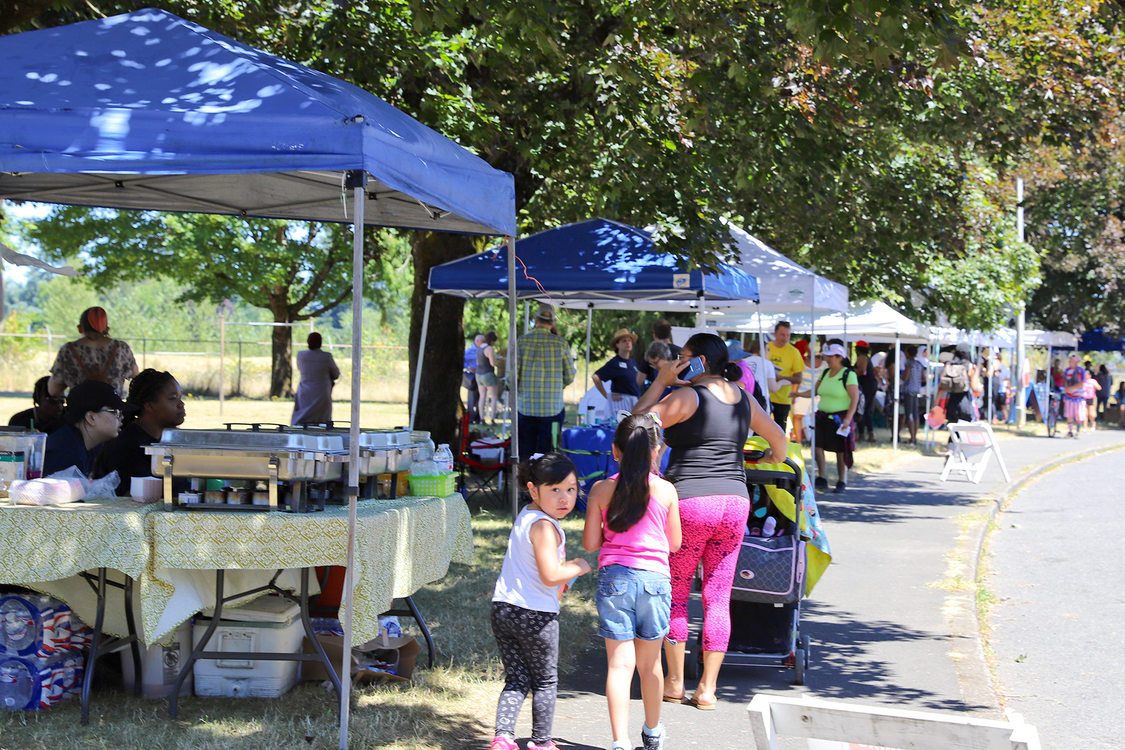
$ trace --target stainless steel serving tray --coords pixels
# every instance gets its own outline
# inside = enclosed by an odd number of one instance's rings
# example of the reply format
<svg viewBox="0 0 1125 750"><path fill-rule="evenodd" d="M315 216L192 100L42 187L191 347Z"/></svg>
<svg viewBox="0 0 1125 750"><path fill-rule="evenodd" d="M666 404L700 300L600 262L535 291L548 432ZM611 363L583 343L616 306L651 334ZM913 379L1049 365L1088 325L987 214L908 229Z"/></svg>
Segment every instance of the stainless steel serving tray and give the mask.
<svg viewBox="0 0 1125 750"><path fill-rule="evenodd" d="M192 430L170 429L164 431L161 442L146 446L146 453L152 457L152 471L155 476L163 476L165 457L171 458L172 475L178 477L220 477L234 479L267 480L274 476L281 481L316 481L337 480L342 477L342 467L347 455L338 436L310 436L301 434L223 430ZM276 474L270 469L276 464Z"/></svg>

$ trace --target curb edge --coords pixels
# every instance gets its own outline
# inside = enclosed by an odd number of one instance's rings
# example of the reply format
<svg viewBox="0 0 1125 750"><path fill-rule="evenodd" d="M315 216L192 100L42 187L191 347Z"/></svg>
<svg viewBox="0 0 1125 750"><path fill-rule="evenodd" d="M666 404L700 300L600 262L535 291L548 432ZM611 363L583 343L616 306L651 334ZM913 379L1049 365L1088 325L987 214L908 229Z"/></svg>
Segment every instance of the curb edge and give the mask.
<svg viewBox="0 0 1125 750"><path fill-rule="evenodd" d="M1000 713L1003 707L986 658L976 594L980 584L980 565L985 545L997 517L1022 490L1045 475L1070 463L1125 449L1125 442L1065 454L1014 479L1006 485L985 495L977 504L988 506L987 518L970 529L954 548L954 553L966 553L972 587L971 591L957 591L946 597L946 606L951 618L952 652L956 654L954 660L963 702L970 707L988 708L994 713Z"/></svg>

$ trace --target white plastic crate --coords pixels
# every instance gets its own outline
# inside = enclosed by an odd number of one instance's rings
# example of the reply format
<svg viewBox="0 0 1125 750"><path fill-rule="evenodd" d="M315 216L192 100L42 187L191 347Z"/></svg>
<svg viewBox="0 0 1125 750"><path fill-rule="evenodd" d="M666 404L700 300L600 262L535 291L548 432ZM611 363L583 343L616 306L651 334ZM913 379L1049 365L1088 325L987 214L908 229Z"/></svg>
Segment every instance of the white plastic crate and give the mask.
<svg viewBox="0 0 1125 750"><path fill-rule="evenodd" d="M304 633L299 616L299 605L280 597L266 596L239 608L224 609L222 618L206 647L206 651L300 653ZM205 697L278 697L298 682L299 662L254 660L236 657L231 659L199 660L194 665L195 695ZM194 640L198 645L209 624L209 619L200 617L194 627Z"/></svg>

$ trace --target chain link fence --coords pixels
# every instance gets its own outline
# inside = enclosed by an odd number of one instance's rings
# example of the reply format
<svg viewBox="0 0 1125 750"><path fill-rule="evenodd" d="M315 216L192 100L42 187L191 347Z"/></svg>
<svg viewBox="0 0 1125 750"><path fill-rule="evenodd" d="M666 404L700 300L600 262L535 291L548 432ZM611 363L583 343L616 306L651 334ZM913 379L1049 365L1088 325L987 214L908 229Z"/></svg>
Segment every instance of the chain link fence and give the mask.
<svg viewBox="0 0 1125 750"><path fill-rule="evenodd" d="M131 337L125 340L132 348L139 367L169 371L176 377L185 392L197 396L218 396L221 390L226 397L269 398L273 346L270 341L237 335L217 339ZM60 347L72 338L48 333L0 333L0 391L30 392L37 379L48 374ZM363 345L362 350L362 400L404 403L408 393L408 352L406 346L384 345ZM352 348L350 343L335 343L322 331L324 338L323 349L333 355L342 374L336 386L336 393L349 393ZM296 354L304 345L295 334L293 349L293 388L300 382L296 368Z"/></svg>

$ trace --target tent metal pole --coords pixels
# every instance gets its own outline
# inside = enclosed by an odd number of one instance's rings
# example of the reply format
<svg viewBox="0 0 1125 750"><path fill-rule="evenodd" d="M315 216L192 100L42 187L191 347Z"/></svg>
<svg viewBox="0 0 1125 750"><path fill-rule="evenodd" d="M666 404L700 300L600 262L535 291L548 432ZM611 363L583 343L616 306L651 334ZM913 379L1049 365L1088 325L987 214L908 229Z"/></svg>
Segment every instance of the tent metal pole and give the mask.
<svg viewBox="0 0 1125 750"><path fill-rule="evenodd" d="M812 381L809 385L810 399L809 409L812 413L810 433L810 449L813 467L819 472L819 467L816 462L816 428L817 392L818 370L816 363L815 304L810 306L810 330L809 353L812 371ZM814 501L816 492L814 480L812 491ZM793 417L792 410L792 395L791 398L791 418ZM838 477L838 482L843 478ZM827 465L825 471L827 472Z"/></svg>
<svg viewBox="0 0 1125 750"><path fill-rule="evenodd" d="M224 409L224 377L223 377L225 365L225 318L225 311L220 313L220 365L218 377L219 403L219 416L222 417Z"/></svg>
<svg viewBox="0 0 1125 750"><path fill-rule="evenodd" d="M762 314L759 300L755 302L757 310L756 313L757 320L759 351L759 355L764 363L764 368L770 367L771 363L767 356L768 354L767 345L764 339L762 323ZM767 413L772 416L772 393L766 393ZM764 385L764 390L768 391L768 371L766 371L767 381Z"/></svg>
<svg viewBox="0 0 1125 750"><path fill-rule="evenodd" d="M428 333L428 323L430 315L432 299L432 292L427 291L424 303L424 311L414 379L409 418L409 429L414 431L416 413L419 399L420 380L422 373Z"/></svg>
<svg viewBox="0 0 1125 750"><path fill-rule="evenodd" d="M1022 428L1026 421L1026 401L1023 383L1024 360L1026 356L1024 339L1025 333L1025 315L1026 305L1021 302L1016 322L1016 355L1014 365L1021 396L1017 402L1017 427ZM1023 178L1017 178L1016 182L1017 200L1017 235L1020 242L1024 242L1024 210L1023 206L1024 194Z"/></svg>
<svg viewBox="0 0 1125 750"><path fill-rule="evenodd" d="M518 351L517 324L518 304L516 287L515 237L508 237L508 287L509 309L509 335L507 365L506 371L508 380L510 398L509 411L511 418L511 441L510 458L511 480L509 484L513 523L519 512L519 496L518 465L521 458L519 451L518 392Z"/></svg>
<svg viewBox="0 0 1125 750"><path fill-rule="evenodd" d="M894 452L898 450L899 423L899 407L901 396L901 386L900 382L901 364L901 355L900 336L896 332L895 339L894 384L894 401L892 410L893 424L892 444Z"/></svg>
<svg viewBox="0 0 1125 750"><path fill-rule="evenodd" d="M696 292L699 306L696 317L696 324L697 328L702 328L706 327L706 313L704 291L701 289Z"/></svg>
<svg viewBox="0 0 1125 750"><path fill-rule="evenodd" d="M346 187L353 187L353 256L352 311L351 401L349 433L348 491L348 531L345 574L341 611L343 634L342 656L340 667L340 709L339 750L347 750L350 712L351 658L353 639L353 620L355 544L359 487L359 467L361 368L361 344L363 297L363 242L366 172L352 171L347 174Z"/></svg>
<svg viewBox="0 0 1125 750"><path fill-rule="evenodd" d="M587 303L586 330L585 372L585 377L582 388L583 395L589 389L589 369L591 358L591 349L592 315L593 303Z"/></svg>

